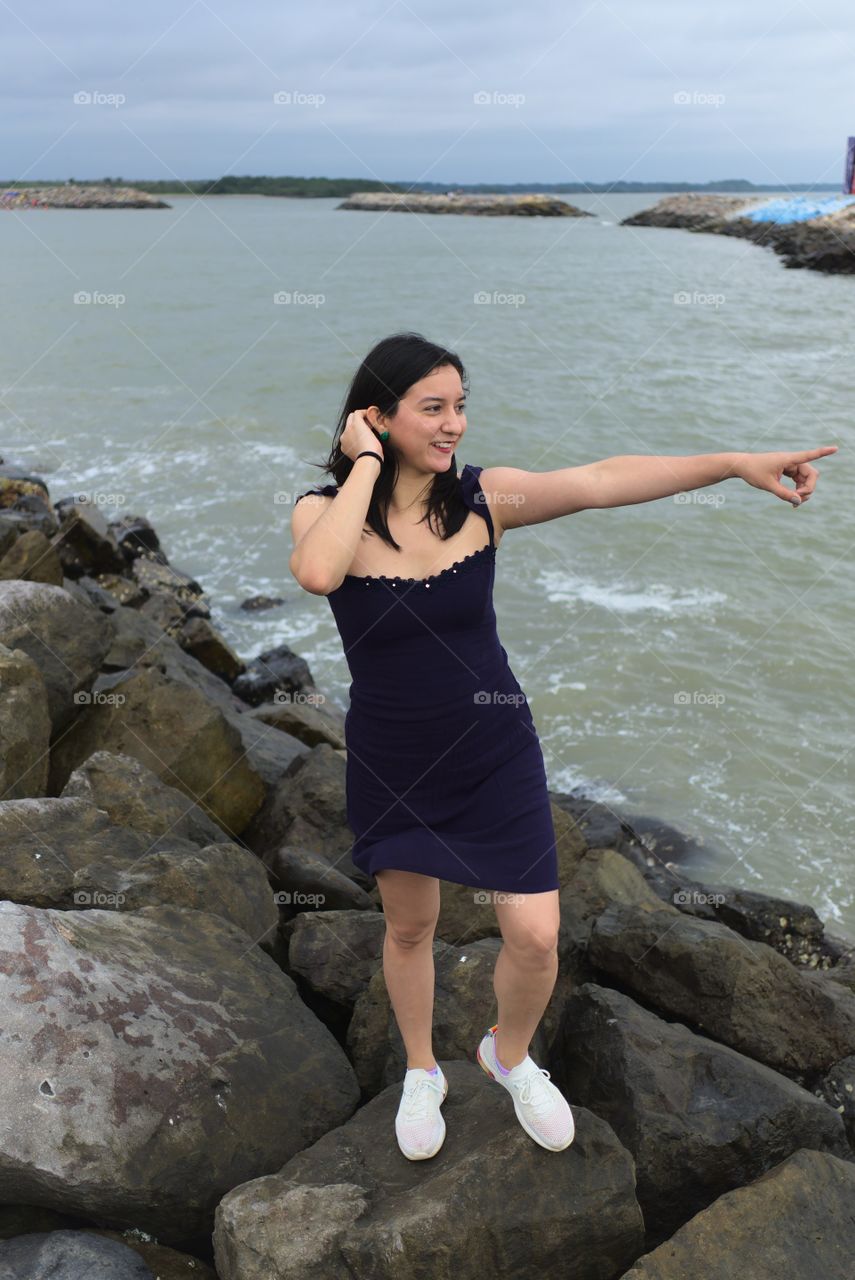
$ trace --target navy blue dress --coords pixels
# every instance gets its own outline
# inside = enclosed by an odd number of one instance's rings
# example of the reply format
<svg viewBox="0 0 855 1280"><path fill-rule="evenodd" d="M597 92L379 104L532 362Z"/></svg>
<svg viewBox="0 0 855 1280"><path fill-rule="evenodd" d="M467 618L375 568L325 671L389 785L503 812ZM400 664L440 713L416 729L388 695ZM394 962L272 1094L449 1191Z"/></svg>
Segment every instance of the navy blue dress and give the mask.
<svg viewBox="0 0 855 1280"><path fill-rule="evenodd" d="M488 891L535 893L558 889L557 854L542 751L529 706L499 640L493 600L496 549L492 519L478 479L482 468L466 465L459 476L464 504L484 518L489 541L480 549L438 573L422 579L349 575L327 597L339 631L352 681L345 724L347 820L355 838L351 854L354 864L370 876L385 867L410 871ZM306 492L336 495L338 486L330 484Z"/></svg>

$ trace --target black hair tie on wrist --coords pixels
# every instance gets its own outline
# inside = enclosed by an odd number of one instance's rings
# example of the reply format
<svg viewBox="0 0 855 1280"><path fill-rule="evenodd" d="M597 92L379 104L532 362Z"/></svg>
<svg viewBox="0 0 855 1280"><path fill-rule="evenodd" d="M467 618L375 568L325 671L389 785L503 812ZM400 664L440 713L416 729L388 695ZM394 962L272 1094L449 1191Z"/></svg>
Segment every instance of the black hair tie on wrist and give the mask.
<svg viewBox="0 0 855 1280"><path fill-rule="evenodd" d="M378 454L374 451L364 451L356 455L356 460L362 456L369 456L377 458L382 464L384 460L383 456Z"/></svg>

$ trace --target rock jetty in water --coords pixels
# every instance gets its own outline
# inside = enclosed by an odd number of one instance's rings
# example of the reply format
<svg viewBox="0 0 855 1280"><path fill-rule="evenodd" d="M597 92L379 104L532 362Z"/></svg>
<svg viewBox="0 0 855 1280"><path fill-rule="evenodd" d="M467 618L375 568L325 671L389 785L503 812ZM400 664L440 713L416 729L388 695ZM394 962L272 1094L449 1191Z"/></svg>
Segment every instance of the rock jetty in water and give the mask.
<svg viewBox="0 0 855 1280"><path fill-rule="evenodd" d="M76 209L93 208L171 208L168 203L149 193L130 187L62 185L51 187L34 187L12 186L0 188L0 209L55 208L72 208Z"/></svg>
<svg viewBox="0 0 855 1280"><path fill-rule="evenodd" d="M780 198L715 195L688 193L664 197L653 207L623 219L620 226L683 228L690 231L735 236L769 247L781 256L787 268L806 268L826 273L855 274L855 197L837 196L810 197L798 196Z"/></svg>
<svg viewBox="0 0 855 1280"><path fill-rule="evenodd" d="M693 841L653 818L629 817L581 795L551 794L560 880L559 978L530 1049L572 1103L577 1137L562 1154L543 1151L519 1126L511 1099L486 1078L473 1056L484 1027L498 1020L492 978L501 939L490 894L445 881L432 953L437 975L433 1046L449 1080L446 1144L430 1162L406 1161L393 1134L407 1057L382 976L385 923L377 883L353 865L346 807L344 713L316 690L308 664L284 642L245 662L216 630L202 586L170 561L144 515L107 517L80 493L57 499L37 472L0 462L0 934L4 1069L0 1074L0 1276L198 1277L202 1280L399 1280L428 1276L483 1280L486 1265L503 1280L572 1275L575 1280L729 1280L739 1273L790 1280L851 1280L855 1229L855 945L830 933L810 905L691 877ZM283 574L282 633L301 589Z"/></svg>
<svg viewBox="0 0 855 1280"><path fill-rule="evenodd" d="M520 194L474 194L451 192L441 194L357 192L340 203L336 208L372 211L390 211L443 214L465 214L485 216L513 216L588 217L593 215L555 197L540 193Z"/></svg>

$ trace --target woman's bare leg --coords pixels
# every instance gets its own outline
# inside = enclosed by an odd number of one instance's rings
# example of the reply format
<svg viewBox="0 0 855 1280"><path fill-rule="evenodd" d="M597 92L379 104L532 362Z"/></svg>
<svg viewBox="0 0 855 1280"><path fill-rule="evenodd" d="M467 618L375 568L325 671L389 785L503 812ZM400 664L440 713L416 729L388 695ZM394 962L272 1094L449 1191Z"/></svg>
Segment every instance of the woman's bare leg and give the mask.
<svg viewBox="0 0 855 1280"><path fill-rule="evenodd" d="M385 981L397 1023L407 1051L407 1069L419 1067L431 1070L436 1064L432 1049L432 1028L435 976L433 953L433 940L440 909L440 886L437 878L407 871L379 869L376 876L386 919L386 932L383 951L383 966Z"/></svg>
<svg viewBox="0 0 855 1280"><path fill-rule="evenodd" d="M494 906L504 942L495 965L493 982L498 1004L498 1016L495 1049L502 1067L511 1068L521 1063L528 1053L531 1040L552 994L558 971L557 941L560 915L558 890L534 894L497 894Z"/></svg>

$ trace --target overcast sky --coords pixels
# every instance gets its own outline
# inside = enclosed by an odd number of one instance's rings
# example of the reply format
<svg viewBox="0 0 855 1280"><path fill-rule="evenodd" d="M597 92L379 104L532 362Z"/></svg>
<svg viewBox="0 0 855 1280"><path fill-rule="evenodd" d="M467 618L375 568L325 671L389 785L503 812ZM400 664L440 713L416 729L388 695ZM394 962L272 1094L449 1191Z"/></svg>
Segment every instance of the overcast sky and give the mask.
<svg viewBox="0 0 855 1280"><path fill-rule="evenodd" d="M210 178L228 174L296 174L446 182L691 181L743 177L759 183L841 182L846 136L855 132L855 9L843 0L592 0L543 0L461 4L459 0L321 0L288 4L278 0L149 0L144 4L0 0L3 71L1 178Z"/></svg>

